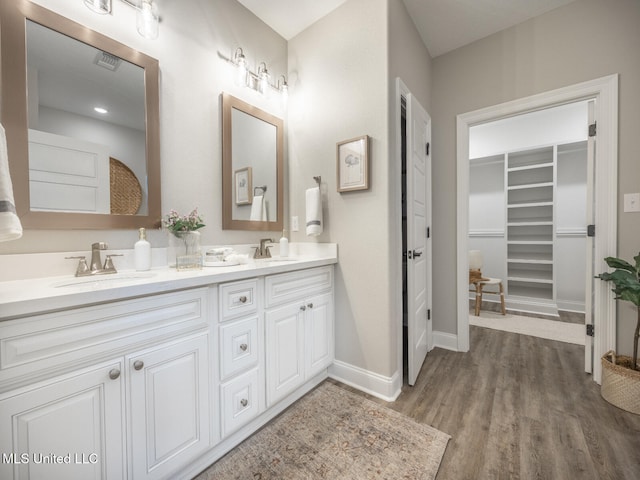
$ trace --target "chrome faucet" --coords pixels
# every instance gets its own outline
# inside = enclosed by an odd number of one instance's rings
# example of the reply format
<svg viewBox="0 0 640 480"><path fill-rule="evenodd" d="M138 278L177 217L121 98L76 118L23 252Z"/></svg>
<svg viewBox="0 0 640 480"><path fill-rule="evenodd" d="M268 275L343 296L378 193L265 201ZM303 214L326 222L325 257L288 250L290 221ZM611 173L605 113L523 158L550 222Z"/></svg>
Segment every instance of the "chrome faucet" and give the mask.
<svg viewBox="0 0 640 480"><path fill-rule="evenodd" d="M85 256L64 257L68 259L79 259L79 261L75 275L76 277L96 275L107 274L115 274L117 271L112 261L112 257L121 255L113 254L107 255L104 264L102 263L100 251L108 249L108 245L104 242L97 242L92 244L92 253L90 266L87 265Z"/></svg>
<svg viewBox="0 0 640 480"><path fill-rule="evenodd" d="M105 242L97 242L92 244L92 252L90 268L93 275L101 270L103 270L100 251L105 250L109 247Z"/></svg>
<svg viewBox="0 0 640 480"><path fill-rule="evenodd" d="M266 243L273 243L273 239L269 238L259 240L261 244L257 247L253 247L255 248L254 258L256 259L267 258L271 258L271 254L269 250L271 247L270 245L266 245Z"/></svg>

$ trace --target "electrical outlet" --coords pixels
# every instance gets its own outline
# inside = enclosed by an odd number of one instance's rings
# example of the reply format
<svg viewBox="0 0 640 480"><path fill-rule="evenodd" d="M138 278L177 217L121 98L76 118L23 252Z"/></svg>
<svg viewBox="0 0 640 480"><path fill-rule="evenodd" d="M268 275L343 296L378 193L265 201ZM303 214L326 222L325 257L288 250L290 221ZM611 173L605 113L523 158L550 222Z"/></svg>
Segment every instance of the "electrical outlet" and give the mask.
<svg viewBox="0 0 640 480"><path fill-rule="evenodd" d="M291 231L295 232L299 231L299 223L298 216L292 216L291 219Z"/></svg>
<svg viewBox="0 0 640 480"><path fill-rule="evenodd" d="M634 193L630 194L624 194L624 212L640 212L640 193Z"/></svg>

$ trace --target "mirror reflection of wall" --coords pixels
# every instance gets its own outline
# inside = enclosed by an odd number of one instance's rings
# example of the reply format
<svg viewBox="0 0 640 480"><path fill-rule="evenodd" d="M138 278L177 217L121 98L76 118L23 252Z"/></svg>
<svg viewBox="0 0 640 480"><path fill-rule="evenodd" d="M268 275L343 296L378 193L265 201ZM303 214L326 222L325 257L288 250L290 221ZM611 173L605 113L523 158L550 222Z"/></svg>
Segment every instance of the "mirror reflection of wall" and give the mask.
<svg viewBox="0 0 640 480"><path fill-rule="evenodd" d="M563 318L562 312L584 313L585 305L587 172L587 101L522 115L472 127L470 133L469 249L480 250L484 253L483 275L505 279L507 308L524 314L531 313Z"/></svg>
<svg viewBox="0 0 640 480"><path fill-rule="evenodd" d="M222 93L222 143L223 151L222 176L223 229L267 231L282 231L283 226L284 182L284 121L279 118L229 94Z"/></svg>
<svg viewBox="0 0 640 480"><path fill-rule="evenodd" d="M251 176L248 182L250 202L245 203L236 201L233 206L232 213L234 220L266 221L277 221L277 178L276 171L277 145L276 126L261 120L238 109L233 107L232 114L233 134L232 132L233 170L234 175L241 169L248 168ZM239 187L238 182L233 182L234 188ZM233 197L238 198L235 192Z"/></svg>
<svg viewBox="0 0 640 480"><path fill-rule="evenodd" d="M27 20L27 59L30 203L32 211L56 211L110 214L108 213L148 215L147 187L144 71L145 69L32 21ZM137 188L118 191L110 188L113 174L128 184L139 183ZM126 167L113 170L114 161L120 163Z"/></svg>

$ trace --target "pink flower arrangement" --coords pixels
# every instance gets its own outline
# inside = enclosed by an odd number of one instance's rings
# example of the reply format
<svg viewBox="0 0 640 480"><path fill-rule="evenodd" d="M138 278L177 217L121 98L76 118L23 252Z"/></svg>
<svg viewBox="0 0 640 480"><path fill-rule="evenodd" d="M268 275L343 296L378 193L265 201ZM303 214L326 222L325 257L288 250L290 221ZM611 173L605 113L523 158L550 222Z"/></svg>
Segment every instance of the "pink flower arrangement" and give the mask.
<svg viewBox="0 0 640 480"><path fill-rule="evenodd" d="M203 219L196 208L187 215L182 216L174 210L171 210L162 220L164 227L174 233L198 230L206 225L202 223Z"/></svg>

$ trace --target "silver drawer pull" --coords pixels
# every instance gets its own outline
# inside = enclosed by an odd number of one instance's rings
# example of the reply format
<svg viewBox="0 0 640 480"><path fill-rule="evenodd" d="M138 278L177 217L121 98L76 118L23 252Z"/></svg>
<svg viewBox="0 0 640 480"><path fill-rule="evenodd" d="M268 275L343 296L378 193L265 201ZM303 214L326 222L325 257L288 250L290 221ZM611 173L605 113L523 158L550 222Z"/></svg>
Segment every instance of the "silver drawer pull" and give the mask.
<svg viewBox="0 0 640 480"><path fill-rule="evenodd" d="M248 400L246 399L242 399L240 402L240 403L242 407L246 407L248 404Z"/></svg>
<svg viewBox="0 0 640 480"><path fill-rule="evenodd" d="M115 368L109 371L109 377L111 380L115 380L118 379L121 373L121 372L119 369Z"/></svg>
<svg viewBox="0 0 640 480"><path fill-rule="evenodd" d="M313 308L313 303L310 303L306 306L309 308Z"/></svg>
<svg viewBox="0 0 640 480"><path fill-rule="evenodd" d="M303 311L305 311L307 307L303 305L301 307L300 305L300 310Z"/></svg>
<svg viewBox="0 0 640 480"><path fill-rule="evenodd" d="M139 371L140 370L144 367L144 362L140 360L138 360L133 363L133 365L134 369Z"/></svg>
<svg viewBox="0 0 640 480"><path fill-rule="evenodd" d="M246 296L243 296L239 297L239 302L244 304L245 303L247 302L247 298Z"/></svg>
<svg viewBox="0 0 640 480"><path fill-rule="evenodd" d="M247 351L248 347L249 346L245 343L241 344L239 348L243 351Z"/></svg>

